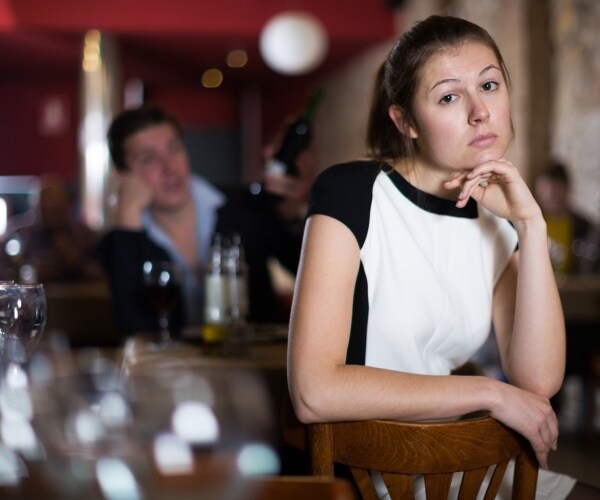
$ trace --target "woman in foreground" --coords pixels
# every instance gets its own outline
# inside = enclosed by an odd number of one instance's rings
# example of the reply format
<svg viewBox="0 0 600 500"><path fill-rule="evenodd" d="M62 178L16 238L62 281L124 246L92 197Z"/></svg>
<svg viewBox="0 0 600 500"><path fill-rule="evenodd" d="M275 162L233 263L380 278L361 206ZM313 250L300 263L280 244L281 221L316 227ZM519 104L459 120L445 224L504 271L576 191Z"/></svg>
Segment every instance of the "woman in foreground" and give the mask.
<svg viewBox="0 0 600 500"><path fill-rule="evenodd" d="M376 419L419 420L455 417L483 409L530 440L541 467L546 470L549 451L557 448L558 422L549 400L561 387L565 362L565 333L561 304L548 254L545 223L540 209L516 167L503 157L513 137L509 96L509 75L497 46L485 29L457 18L433 16L417 24L399 39L377 75L368 132L371 159L333 166L322 173L313 186L292 313L288 367L290 391L297 416L304 423ZM510 384L485 377L451 376L451 371L466 362L483 343L494 325L503 368ZM573 478L540 470L537 498L565 498L573 488Z"/></svg>

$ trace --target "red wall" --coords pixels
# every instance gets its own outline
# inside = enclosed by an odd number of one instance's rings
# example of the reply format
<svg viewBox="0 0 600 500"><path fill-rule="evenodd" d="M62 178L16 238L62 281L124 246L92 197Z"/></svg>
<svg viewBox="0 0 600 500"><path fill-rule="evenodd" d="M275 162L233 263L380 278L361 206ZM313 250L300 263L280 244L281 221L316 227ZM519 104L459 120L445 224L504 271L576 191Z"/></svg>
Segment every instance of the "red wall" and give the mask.
<svg viewBox="0 0 600 500"><path fill-rule="evenodd" d="M57 172L66 179L75 179L78 174L79 163L78 152L79 90L77 80L73 77L73 81L57 82L38 81L0 82L0 175L39 175L46 172ZM239 105L237 96L233 91L200 89L189 87L170 87L157 90L149 94L148 99L169 109L181 122L184 127L201 125L210 128L239 128ZM55 113L58 105L58 123L43 117Z"/></svg>
<svg viewBox="0 0 600 500"><path fill-rule="evenodd" d="M180 122L183 127L199 125L208 128L239 128L240 120L239 100L235 91L227 89L205 89L199 86L173 86L149 89L146 96L146 101L161 105L171 112Z"/></svg>
<svg viewBox="0 0 600 500"><path fill-rule="evenodd" d="M77 138L78 112L78 82L74 81L53 81L33 80L10 82L0 82L0 156L0 175L38 175L45 172L57 172L66 179L72 179L77 175L78 167Z"/></svg>
<svg viewBox="0 0 600 500"><path fill-rule="evenodd" d="M0 175L37 175L53 171L74 182L77 178L79 165L78 149L79 95L78 78L74 77L67 81L48 81L41 79L31 79L15 82L0 82ZM146 101L160 104L172 112L181 122L183 127L229 129L238 129L240 125L240 96L237 89L205 89L200 86L179 85L147 89ZM265 143L270 142L280 129L285 119L302 108L308 95L308 87L303 81L284 87L264 87L260 93L262 110L261 114L262 130L260 135ZM57 128L44 130L43 112L57 102L64 115Z"/></svg>

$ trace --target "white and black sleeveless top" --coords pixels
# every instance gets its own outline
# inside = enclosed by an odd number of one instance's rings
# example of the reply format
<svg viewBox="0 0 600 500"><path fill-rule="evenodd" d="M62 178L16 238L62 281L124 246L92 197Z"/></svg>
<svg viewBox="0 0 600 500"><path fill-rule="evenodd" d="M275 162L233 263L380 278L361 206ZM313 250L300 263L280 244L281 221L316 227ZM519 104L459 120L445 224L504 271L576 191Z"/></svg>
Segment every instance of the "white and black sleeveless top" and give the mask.
<svg viewBox="0 0 600 500"><path fill-rule="evenodd" d="M329 167L319 175L312 187L308 215L323 214L339 220L353 232L360 249L360 266L355 286L352 322L347 357L347 364L359 364L414 373L443 375L467 361L480 347L490 332L493 289L518 244L516 232L508 221L497 217L471 199L463 209L457 208L454 202L418 190L387 164L365 161L359 161Z"/></svg>

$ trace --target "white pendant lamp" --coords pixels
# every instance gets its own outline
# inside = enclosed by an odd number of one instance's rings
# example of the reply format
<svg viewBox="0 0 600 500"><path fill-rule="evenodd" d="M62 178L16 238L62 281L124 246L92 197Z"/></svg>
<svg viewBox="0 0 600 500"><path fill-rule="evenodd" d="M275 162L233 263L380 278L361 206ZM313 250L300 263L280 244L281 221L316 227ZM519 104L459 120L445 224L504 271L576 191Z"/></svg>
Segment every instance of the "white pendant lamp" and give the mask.
<svg viewBox="0 0 600 500"><path fill-rule="evenodd" d="M260 52L267 65L276 72L287 75L301 75L316 69L326 56L328 47L328 36L323 24L313 15L305 12L289 11L274 15L265 25L260 36Z"/></svg>

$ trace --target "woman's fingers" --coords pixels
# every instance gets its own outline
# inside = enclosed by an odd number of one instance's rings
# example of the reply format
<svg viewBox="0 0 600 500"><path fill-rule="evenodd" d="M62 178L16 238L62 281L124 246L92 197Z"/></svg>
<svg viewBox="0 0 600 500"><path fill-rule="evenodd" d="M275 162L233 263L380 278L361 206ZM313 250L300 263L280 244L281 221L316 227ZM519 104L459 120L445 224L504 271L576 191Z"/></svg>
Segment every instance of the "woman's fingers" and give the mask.
<svg viewBox="0 0 600 500"><path fill-rule="evenodd" d="M534 450L539 464L540 468L544 469L548 469L548 460L547 462L548 456L548 452L538 452Z"/></svg>
<svg viewBox="0 0 600 500"><path fill-rule="evenodd" d="M464 207L472 195L478 200L483 194L483 191L493 182L499 182L499 176L505 173L505 168L513 165L500 159L496 161L490 161L476 167L470 171L464 171L454 172L449 180L443 184L446 189L460 189L456 206L460 208Z"/></svg>
<svg viewBox="0 0 600 500"><path fill-rule="evenodd" d="M552 411L547 413L543 419L539 424L537 435L535 440L531 441L533 447L541 467L544 468L548 468L547 461L550 450L556 450L559 431L558 428L558 422L555 413Z"/></svg>
<svg viewBox="0 0 600 500"><path fill-rule="evenodd" d="M512 163L504 159L499 159L497 160L488 161L477 166L470 170L466 175L467 179L472 179L483 175L488 174L494 173L498 175L505 175L510 174L511 170L515 168Z"/></svg>
<svg viewBox="0 0 600 500"><path fill-rule="evenodd" d="M480 199L483 194L485 189L488 188L491 183L497 182L497 179L493 173L487 173L472 178L464 183L458 197L457 207L465 206L471 196L475 197L476 199Z"/></svg>
<svg viewBox="0 0 600 500"><path fill-rule="evenodd" d="M507 384L502 388L507 390L509 396L500 407L498 412L492 411L492 416L517 431L529 441L541 468L548 468L548 453L556 448L559 431L557 418L548 399Z"/></svg>

